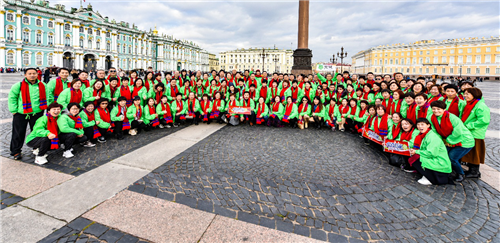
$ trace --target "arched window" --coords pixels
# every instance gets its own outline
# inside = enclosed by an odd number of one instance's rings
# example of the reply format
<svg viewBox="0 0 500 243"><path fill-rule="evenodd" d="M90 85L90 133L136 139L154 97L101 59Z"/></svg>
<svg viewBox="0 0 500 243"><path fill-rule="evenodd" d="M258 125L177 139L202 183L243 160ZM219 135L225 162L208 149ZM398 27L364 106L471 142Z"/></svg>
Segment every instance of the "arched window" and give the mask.
<svg viewBox="0 0 500 243"><path fill-rule="evenodd" d="M37 44L41 44L42 42L42 33L41 32L37 32L36 35L36 42Z"/></svg>
<svg viewBox="0 0 500 243"><path fill-rule="evenodd" d="M70 31L71 27L69 24L65 24L64 27L65 31Z"/></svg>
<svg viewBox="0 0 500 243"><path fill-rule="evenodd" d="M132 51L131 46L129 46L128 51L129 55Z"/></svg>
<svg viewBox="0 0 500 243"><path fill-rule="evenodd" d="M43 65L43 54L39 52L39 53L36 54L36 65L40 66Z"/></svg>
<svg viewBox="0 0 500 243"><path fill-rule="evenodd" d="M22 23L24 24L28 24L29 26L29 17L28 16L24 16L22 19Z"/></svg>
<svg viewBox="0 0 500 243"><path fill-rule="evenodd" d="M9 29L7 30L7 34L6 38L7 36L7 41L13 41L14 39L14 33L13 29Z"/></svg>
<svg viewBox="0 0 500 243"><path fill-rule="evenodd" d="M51 28L53 28L53 21L49 21L48 23L48 27Z"/></svg>
<svg viewBox="0 0 500 243"><path fill-rule="evenodd" d="M107 39L108 38L110 38L110 33L108 31L106 34Z"/></svg>
<svg viewBox="0 0 500 243"><path fill-rule="evenodd" d="M53 64L53 55L51 52L48 56L47 60L47 64L50 66L54 65Z"/></svg>
<svg viewBox="0 0 500 243"><path fill-rule="evenodd" d="M23 38L22 36L23 42L28 43L30 38L29 39L30 35L30 31L27 29L26 28L23 32Z"/></svg>
<svg viewBox="0 0 500 243"><path fill-rule="evenodd" d="M90 28L88 28L88 34L91 35L93 34L93 30Z"/></svg>
<svg viewBox="0 0 500 243"><path fill-rule="evenodd" d="M48 45L53 45L53 41L54 37L51 32L48 36Z"/></svg>
<svg viewBox="0 0 500 243"><path fill-rule="evenodd" d="M123 48L123 53L126 53L126 45L124 43Z"/></svg>
<svg viewBox="0 0 500 243"><path fill-rule="evenodd" d="M100 47L100 41L97 41L96 44L96 49L98 49L99 51Z"/></svg>
<svg viewBox="0 0 500 243"><path fill-rule="evenodd" d="M108 43L110 42L106 43L106 51L110 51L110 43Z"/></svg>
<svg viewBox="0 0 500 243"><path fill-rule="evenodd" d="M42 20L40 19L36 19L36 25L38 26L42 26Z"/></svg>
<svg viewBox="0 0 500 243"><path fill-rule="evenodd" d="M88 49L92 49L92 40L88 40Z"/></svg>
<svg viewBox="0 0 500 243"><path fill-rule="evenodd" d="M82 33L84 32L84 28L83 27L79 27L79 32Z"/></svg>
<svg viewBox="0 0 500 243"><path fill-rule="evenodd" d="M100 36L101 33L100 30L97 30L96 33L97 36Z"/></svg>
<svg viewBox="0 0 500 243"><path fill-rule="evenodd" d="M71 37L70 36L66 36L65 39L64 45L68 47L71 46Z"/></svg>
<svg viewBox="0 0 500 243"><path fill-rule="evenodd" d="M25 52L23 55L23 65L27 66L28 65L30 64L30 56L29 52Z"/></svg>
<svg viewBox="0 0 500 243"><path fill-rule="evenodd" d="M14 15L12 13L8 13L6 16L7 21L13 22L14 20Z"/></svg>
<svg viewBox="0 0 500 243"><path fill-rule="evenodd" d="M7 64L12 65L14 64L14 53L11 51L7 53L7 57L6 60Z"/></svg>
<svg viewBox="0 0 500 243"><path fill-rule="evenodd" d="M79 45L82 49L83 48L84 42L83 38L80 38L79 41Z"/></svg>
<svg viewBox="0 0 500 243"><path fill-rule="evenodd" d="M120 44L117 44L117 52L120 52Z"/></svg>

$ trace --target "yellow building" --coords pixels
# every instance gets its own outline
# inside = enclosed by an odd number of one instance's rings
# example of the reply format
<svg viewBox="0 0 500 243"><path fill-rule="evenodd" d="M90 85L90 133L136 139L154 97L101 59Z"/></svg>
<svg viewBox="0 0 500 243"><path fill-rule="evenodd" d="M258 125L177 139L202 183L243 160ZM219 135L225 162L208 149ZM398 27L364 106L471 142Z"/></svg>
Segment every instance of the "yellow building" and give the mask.
<svg viewBox="0 0 500 243"><path fill-rule="evenodd" d="M288 49L279 49L275 48L258 48L238 49L231 51L219 52L220 60L220 64L221 68L227 71L235 69L239 71L249 70L253 68L255 70L267 71L269 73L279 72L282 73L290 73L293 65L293 51ZM262 53L265 55L263 59Z"/></svg>
<svg viewBox="0 0 500 243"><path fill-rule="evenodd" d="M363 74L370 72L377 74L392 74L396 72L400 72L411 77L426 76L458 76L475 78L482 77L487 80L490 79L499 80L500 76L500 37L480 38L474 38L450 39L441 41L429 40L418 41L410 44L401 44L383 45L371 48L367 50L361 51L352 56L352 65L351 69L354 73Z"/></svg>
<svg viewBox="0 0 500 243"><path fill-rule="evenodd" d="M215 70L218 71L220 70L219 60L216 56L215 54L208 53L210 54L208 54L209 58L209 71Z"/></svg>

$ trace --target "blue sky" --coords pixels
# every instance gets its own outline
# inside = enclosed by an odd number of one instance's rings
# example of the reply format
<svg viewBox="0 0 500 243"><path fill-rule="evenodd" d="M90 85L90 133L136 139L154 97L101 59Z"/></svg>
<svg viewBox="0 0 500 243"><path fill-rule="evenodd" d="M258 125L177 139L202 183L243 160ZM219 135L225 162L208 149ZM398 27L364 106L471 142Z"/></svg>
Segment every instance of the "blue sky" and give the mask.
<svg viewBox="0 0 500 243"><path fill-rule="evenodd" d="M427 39L441 40L454 38L499 36L499 25L500 5L498 1L409 1L326 1L310 1L309 47L313 52L313 62L328 61L333 53L337 53L342 45L349 54L346 62L351 62L351 56L359 51L383 44L406 43ZM84 4L92 3L94 10L109 18L136 24L140 29L148 30L156 25L160 33L171 35L178 39L192 40L211 53L250 47L271 47L295 49L297 44L298 1L203 1L179 0L175 1L149 0L144 1L88 0ZM51 5L58 3L65 4L67 9L79 6L79 1L67 1L51 0Z"/></svg>

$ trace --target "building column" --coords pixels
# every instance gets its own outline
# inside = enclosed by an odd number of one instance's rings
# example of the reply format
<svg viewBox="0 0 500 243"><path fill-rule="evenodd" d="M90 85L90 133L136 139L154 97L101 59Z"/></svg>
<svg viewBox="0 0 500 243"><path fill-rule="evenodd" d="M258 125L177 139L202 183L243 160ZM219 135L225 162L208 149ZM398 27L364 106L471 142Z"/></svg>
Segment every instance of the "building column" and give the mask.
<svg viewBox="0 0 500 243"><path fill-rule="evenodd" d="M5 40L5 17L4 14L5 16L5 11L3 10L1 11L0 12L0 27L1 25L3 29L0 31L0 40ZM6 65L2 65L3 68ZM4 57L4 55L1 56Z"/></svg>
<svg viewBox="0 0 500 243"><path fill-rule="evenodd" d="M21 23L21 19L22 13L21 15L20 10L18 10L18 13L16 15L16 42L17 44L21 44L22 42L22 32ZM3 29L2 31L4 31Z"/></svg>
<svg viewBox="0 0 500 243"><path fill-rule="evenodd" d="M6 63L6 52L5 47L0 47L0 67L4 67L5 69Z"/></svg>
<svg viewBox="0 0 500 243"><path fill-rule="evenodd" d="M60 29L60 23L59 23L55 21L54 20L55 24L55 29L54 40L54 44L56 47L60 45L60 38L61 34Z"/></svg>
<svg viewBox="0 0 500 243"><path fill-rule="evenodd" d="M79 33L79 23L75 23L77 22L73 23L73 47L77 48L78 46L79 48L79 36L80 38Z"/></svg>
<svg viewBox="0 0 500 243"><path fill-rule="evenodd" d="M23 64L22 55L22 48L17 48L15 54L16 52L16 64L17 68L22 68L22 62Z"/></svg>

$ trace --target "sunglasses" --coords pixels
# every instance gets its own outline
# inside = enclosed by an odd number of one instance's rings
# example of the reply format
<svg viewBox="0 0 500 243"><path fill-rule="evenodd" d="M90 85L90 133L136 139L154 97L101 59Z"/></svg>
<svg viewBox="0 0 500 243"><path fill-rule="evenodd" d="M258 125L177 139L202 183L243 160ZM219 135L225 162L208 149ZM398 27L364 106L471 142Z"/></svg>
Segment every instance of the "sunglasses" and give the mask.
<svg viewBox="0 0 500 243"><path fill-rule="evenodd" d="M115 73L117 71L111 71L109 72Z"/></svg>

